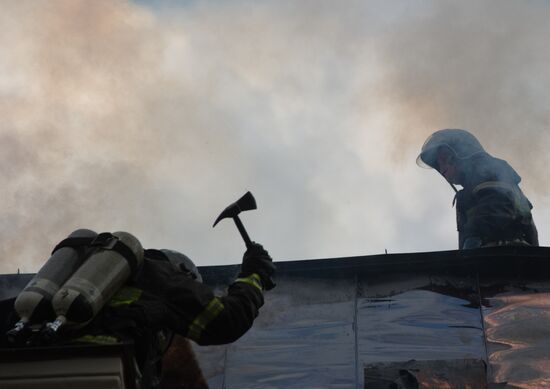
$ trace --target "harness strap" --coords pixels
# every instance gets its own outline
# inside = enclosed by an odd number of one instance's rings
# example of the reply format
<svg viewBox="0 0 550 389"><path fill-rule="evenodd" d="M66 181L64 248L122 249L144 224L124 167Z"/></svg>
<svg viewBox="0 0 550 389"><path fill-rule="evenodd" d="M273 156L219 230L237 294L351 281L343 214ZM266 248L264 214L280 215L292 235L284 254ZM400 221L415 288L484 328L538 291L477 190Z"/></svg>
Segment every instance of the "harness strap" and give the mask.
<svg viewBox="0 0 550 389"><path fill-rule="evenodd" d="M89 244L93 247L97 247L106 250L111 250L116 252L120 254L125 258L129 265L131 270L132 274L135 274L138 266L138 260L132 249L125 244L116 236L108 232L105 232L100 234Z"/></svg>
<svg viewBox="0 0 550 389"><path fill-rule="evenodd" d="M116 236L108 232L103 232L94 237L69 237L64 239L56 245L51 254L64 247L71 247L75 248L88 246L95 248L100 248L106 250L111 250L119 253L126 259L131 269L132 274L134 274L138 266L138 260L132 249L125 244Z"/></svg>
<svg viewBox="0 0 550 389"><path fill-rule="evenodd" d="M69 237L64 239L55 246L51 254L55 253L58 250L64 247L75 247L73 248L79 247L88 246L94 241L95 237Z"/></svg>

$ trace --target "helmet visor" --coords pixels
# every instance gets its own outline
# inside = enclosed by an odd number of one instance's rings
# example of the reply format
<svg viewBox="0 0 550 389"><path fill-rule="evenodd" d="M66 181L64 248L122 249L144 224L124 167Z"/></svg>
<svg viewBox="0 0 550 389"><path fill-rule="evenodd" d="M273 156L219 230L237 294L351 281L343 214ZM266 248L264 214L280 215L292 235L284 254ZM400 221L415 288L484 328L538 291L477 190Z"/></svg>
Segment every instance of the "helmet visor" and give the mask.
<svg viewBox="0 0 550 389"><path fill-rule="evenodd" d="M418 156L416 160L417 165L422 168L429 169L433 168L437 170L437 152L440 146L442 145L440 141L439 142L433 133L424 143L422 147L421 152Z"/></svg>
<svg viewBox="0 0 550 389"><path fill-rule="evenodd" d="M437 169L437 163L436 158L428 158L427 154L422 153L421 152L416 159L416 164L420 167L426 169Z"/></svg>

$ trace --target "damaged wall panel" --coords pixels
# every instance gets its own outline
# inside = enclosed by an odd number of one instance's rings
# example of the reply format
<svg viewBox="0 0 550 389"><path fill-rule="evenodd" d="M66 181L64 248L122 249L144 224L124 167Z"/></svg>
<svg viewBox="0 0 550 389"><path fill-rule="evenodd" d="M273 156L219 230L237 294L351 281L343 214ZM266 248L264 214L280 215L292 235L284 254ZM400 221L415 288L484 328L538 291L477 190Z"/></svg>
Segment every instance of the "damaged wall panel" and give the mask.
<svg viewBox="0 0 550 389"><path fill-rule="evenodd" d="M365 382L364 389L389 389L396 388L411 389L415 388L422 389L487 389L487 385L485 361L480 360L460 359L458 360L439 360L396 362L391 362L372 364L365 367L364 372Z"/></svg>
<svg viewBox="0 0 550 389"><path fill-rule="evenodd" d="M460 383L462 388L541 388L550 380L548 358L550 354L550 248L501 248L475 250L401 254L286 262L277 262L276 289L265 293L265 303L251 330L235 343L222 346L199 347L193 343L203 373L211 389L282 388L324 388L357 389L385 387L414 377L420 387L453 387ZM237 265L200 268L205 283L216 286L219 293L223 292L237 272ZM11 291L0 295L0 307L14 303L7 300L25 286L28 275L7 275L0 278ZM166 367L176 371L181 358L175 348L167 356Z"/></svg>

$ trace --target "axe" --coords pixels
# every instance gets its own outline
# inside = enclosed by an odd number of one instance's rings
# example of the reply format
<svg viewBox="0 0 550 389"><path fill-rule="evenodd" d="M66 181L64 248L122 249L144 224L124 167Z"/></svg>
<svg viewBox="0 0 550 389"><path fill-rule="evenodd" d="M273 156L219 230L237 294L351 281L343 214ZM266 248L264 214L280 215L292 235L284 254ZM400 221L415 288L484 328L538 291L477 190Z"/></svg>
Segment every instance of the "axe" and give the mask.
<svg viewBox="0 0 550 389"><path fill-rule="evenodd" d="M233 218L234 221L248 249L251 245L251 240L247 232L238 215L243 211L252 210L257 208L255 199L250 191L249 191L235 202L226 207L224 211L220 214L212 226L215 227L218 222L225 218Z"/></svg>
<svg viewBox="0 0 550 389"><path fill-rule="evenodd" d="M212 226L215 227L217 223L223 219L228 218L232 218L234 221L245 243L247 248L251 247L252 242L247 232L238 215L244 211L250 210L257 209L257 207L255 199L250 191L249 191L235 202L226 207L218 217ZM271 278L268 282L268 285L265 285L266 290L272 289L275 285Z"/></svg>

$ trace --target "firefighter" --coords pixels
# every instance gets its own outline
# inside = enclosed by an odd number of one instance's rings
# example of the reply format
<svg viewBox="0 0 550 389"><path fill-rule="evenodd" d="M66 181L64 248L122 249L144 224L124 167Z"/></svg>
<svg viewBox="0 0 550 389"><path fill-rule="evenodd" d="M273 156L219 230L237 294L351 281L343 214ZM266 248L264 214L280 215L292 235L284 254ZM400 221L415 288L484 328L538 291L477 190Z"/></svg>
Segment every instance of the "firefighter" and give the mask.
<svg viewBox="0 0 550 389"><path fill-rule="evenodd" d="M188 340L201 345L216 345L234 342L250 329L264 302L263 292L274 287L272 279L275 267L269 254L261 245L253 242L248 246L236 277L223 295L214 294L214 288L202 283L202 277L191 260L180 252L164 249L143 249L137 239L130 234L123 232L97 234L92 230L79 229L57 245L51 257L13 303L14 308L0 323L4 330L11 329L0 341L1 346L20 347L56 344L62 345L85 344L133 344L135 349L136 377L140 389L174 388L203 389L208 387ZM65 288L75 277L87 288L76 288L80 291L90 290L99 292L73 298L64 324L53 332L50 325L57 315L51 308L53 289L39 288L64 282L64 286L54 295L69 296L72 292L64 293ZM77 323L81 313L91 311L88 307L99 300L106 301L89 320ZM110 294L105 286L112 279L122 280L119 287ZM68 281L59 279L60 273L76 272ZM97 266L97 258L110 265L110 270ZM107 301L96 297L103 294L110 296ZM135 268L130 276L130 267ZM44 326L44 320L51 322Z"/></svg>
<svg viewBox="0 0 550 389"><path fill-rule="evenodd" d="M136 359L143 379L142 388L160 388L162 360L163 355L168 349L174 334L193 341L200 345L215 345L231 343L239 338L250 329L264 302L263 295L266 285L273 285L271 280L275 267L267 251L259 244L253 243L244 254L240 272L223 296L219 297L214 294L213 288L202 283L202 278L191 260L179 252L163 249L144 249L144 262L136 277L115 295L103 311L86 330L86 336L91 342L107 334L120 339L132 339L136 344ZM183 356L181 361L170 360L171 369L164 373L166 383L162 387L181 387L183 379L186 388L207 388L206 382L201 375L190 346L180 337L177 341L181 350L172 353L171 359L178 355Z"/></svg>
<svg viewBox="0 0 550 389"><path fill-rule="evenodd" d="M532 205L518 186L522 179L506 161L494 157L487 153L476 137L466 130L458 129L443 129L434 133L426 140L417 159L417 164L422 167L434 168L441 174L454 190L456 194L453 202L456 206L456 211L459 249L469 249L481 247L507 245L523 245L538 246L538 233L531 213ZM456 185L460 185L463 189L457 190Z"/></svg>

